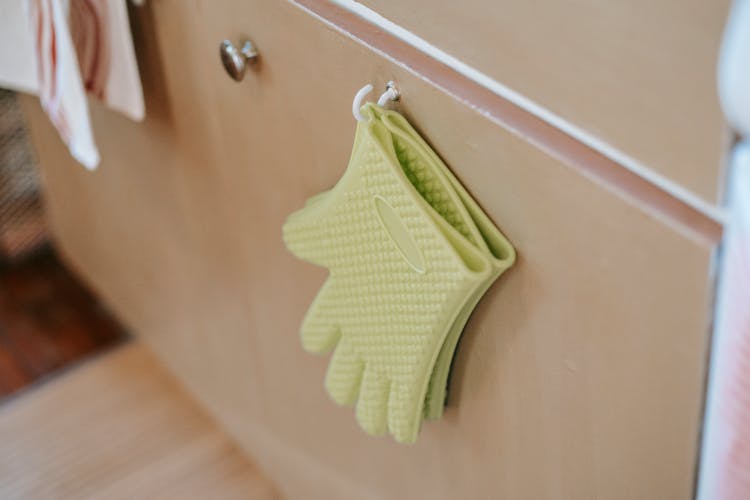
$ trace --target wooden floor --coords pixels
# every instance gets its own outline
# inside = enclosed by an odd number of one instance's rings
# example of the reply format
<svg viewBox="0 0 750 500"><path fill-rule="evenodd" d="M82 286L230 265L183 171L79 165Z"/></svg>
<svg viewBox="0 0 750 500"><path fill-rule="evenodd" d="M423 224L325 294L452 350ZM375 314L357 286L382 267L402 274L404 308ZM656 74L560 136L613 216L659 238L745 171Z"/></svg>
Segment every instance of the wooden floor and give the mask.
<svg viewBox="0 0 750 500"><path fill-rule="evenodd" d="M0 499L193 499L276 498L272 486L232 443L163 370L146 349L136 342L130 342L99 356L36 388L8 401L0 407Z"/></svg>
<svg viewBox="0 0 750 500"><path fill-rule="evenodd" d="M0 263L0 399L55 373L61 369L94 353L119 343L127 336L117 322L99 302L59 261L51 249L44 249L20 261Z"/></svg>

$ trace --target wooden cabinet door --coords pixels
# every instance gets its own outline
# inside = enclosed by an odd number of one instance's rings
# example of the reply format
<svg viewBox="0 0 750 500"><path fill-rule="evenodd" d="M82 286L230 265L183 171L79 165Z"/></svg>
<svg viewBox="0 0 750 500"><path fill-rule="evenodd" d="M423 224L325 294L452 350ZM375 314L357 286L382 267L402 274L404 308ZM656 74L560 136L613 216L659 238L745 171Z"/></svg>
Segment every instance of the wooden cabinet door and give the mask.
<svg viewBox="0 0 750 500"><path fill-rule="evenodd" d="M250 37L261 51L260 63L240 85L228 79L216 63L209 71L225 158L217 168L229 182L223 195L242 221L235 229L243 239L245 289L263 401L264 421L254 421L231 404L232 395L201 394L205 401L267 468L290 496L371 496L391 498L478 498L687 497L691 493L701 414L709 303L711 243L692 237L685 228L665 223L499 127L405 69L289 3L227 0L202 3L209 59L221 39ZM489 292L472 317L457 354L445 419L426 423L417 445L410 448L362 434L350 409L335 406L322 389L327 360L302 352L297 333L303 314L325 278L325 271L294 259L283 247L280 229L287 215L302 206L306 198L333 185L346 167L355 128L349 105L356 89L371 81L379 88L393 78L404 92L398 107L426 137L519 250L519 262ZM246 372L248 353L232 349L227 355L240 387Z"/></svg>

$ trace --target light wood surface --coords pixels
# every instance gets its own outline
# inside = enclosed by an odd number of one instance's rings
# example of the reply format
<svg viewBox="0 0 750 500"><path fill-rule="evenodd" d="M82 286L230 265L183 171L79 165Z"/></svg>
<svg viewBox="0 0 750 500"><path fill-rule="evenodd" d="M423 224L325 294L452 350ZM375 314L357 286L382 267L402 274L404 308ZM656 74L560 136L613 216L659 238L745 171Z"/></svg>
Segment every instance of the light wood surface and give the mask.
<svg viewBox="0 0 750 500"><path fill-rule="evenodd" d="M530 144L606 188L626 197L643 209L671 224L682 225L712 243L718 242L722 232L722 210L701 199L668 179L655 183L650 176L657 174L647 169L640 171L618 161L593 145L583 142L567 129L558 128L552 123L526 110L509 97L503 97L465 76L444 62L409 44L339 4L317 0L292 0L296 5L332 28L381 54L393 63L405 68L457 100L479 111L490 121L511 133L522 137Z"/></svg>
<svg viewBox="0 0 750 500"><path fill-rule="evenodd" d="M0 496L4 499L131 499L136 498L185 499L269 499L277 497L271 484L201 409L191 401L144 347L137 343L124 346L75 368L70 372L3 405L0 409Z"/></svg>
<svg viewBox="0 0 750 500"><path fill-rule="evenodd" d="M494 0L469 0L457 2L436 2L428 0L361 0L363 4L572 123L709 201L716 201L720 190L722 153L726 140L716 87L717 55L730 0L630 0L623 2L592 0L562 1Z"/></svg>
<svg viewBox="0 0 750 500"><path fill-rule="evenodd" d="M685 498L691 496L700 426L709 317L711 245L664 221L485 119L475 111L290 4L269 0L192 0L150 1L138 20L146 58L160 59L156 72L147 71L150 118L145 124L134 124L96 107L94 121L104 162L93 175L71 161L37 105L25 100L44 173L53 227L68 258L257 461L289 498ZM311 195L332 186L345 167L355 126L349 110L353 93L367 81L379 86L395 78L404 94L399 108L436 149L517 248L520 260L481 301L459 345L445 419L425 426L416 446L406 447L362 434L350 409L335 407L322 388L327 359L303 353L297 338L300 320L326 273L294 259L282 246L281 223ZM226 77L218 59L218 43L225 38L237 39L248 34L261 50L261 62L240 85Z"/></svg>

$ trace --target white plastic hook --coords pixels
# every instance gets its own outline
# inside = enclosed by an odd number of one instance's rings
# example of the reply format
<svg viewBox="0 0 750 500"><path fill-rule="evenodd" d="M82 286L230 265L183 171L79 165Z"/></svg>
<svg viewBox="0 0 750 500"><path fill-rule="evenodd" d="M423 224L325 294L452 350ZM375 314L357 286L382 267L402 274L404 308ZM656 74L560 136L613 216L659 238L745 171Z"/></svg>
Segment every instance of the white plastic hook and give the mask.
<svg viewBox="0 0 750 500"><path fill-rule="evenodd" d="M373 90L372 84L367 84L358 91L355 95L352 105L352 111L353 115L357 121L363 121L364 117L361 115L360 110L364 97L368 94Z"/></svg>
<svg viewBox="0 0 750 500"><path fill-rule="evenodd" d="M380 97L377 102L378 105L382 107L389 101L396 101L400 99L400 92L393 81L389 81L386 85L386 90Z"/></svg>
<svg viewBox="0 0 750 500"><path fill-rule="evenodd" d="M367 84L356 93L352 105L352 111L353 115L357 121L363 121L364 117L361 115L360 110L364 97L372 91L374 87L370 84ZM386 90L378 99L377 104L382 107L389 101L397 101L400 97L400 93L393 82L389 81L386 86Z"/></svg>

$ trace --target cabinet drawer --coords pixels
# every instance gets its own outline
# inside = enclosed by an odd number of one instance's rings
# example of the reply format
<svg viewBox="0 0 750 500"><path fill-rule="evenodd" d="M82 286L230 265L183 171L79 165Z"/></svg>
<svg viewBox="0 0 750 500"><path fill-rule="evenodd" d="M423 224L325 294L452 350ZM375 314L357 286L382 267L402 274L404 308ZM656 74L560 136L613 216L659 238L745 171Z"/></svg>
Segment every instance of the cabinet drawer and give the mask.
<svg viewBox="0 0 750 500"><path fill-rule="evenodd" d="M363 0L361 3L455 57L641 163L711 202L716 200L720 179L720 165L723 137L723 121L719 108L715 80L718 49L730 1L674 0L636 0L627 2L528 0L433 2L426 0ZM338 3L348 7L357 2L344 0Z"/></svg>
<svg viewBox="0 0 750 500"><path fill-rule="evenodd" d="M195 0L196 8L186 8L182 0L147 2L156 33L150 47L160 54L160 72L144 72L149 94L161 87L145 130L100 110L93 114L104 164L92 175L73 164L40 113L32 116L55 229L66 252L176 374L270 474L289 498L686 498L691 495L700 424L707 339L711 247L605 189L402 68L291 4L274 0ZM444 419L426 423L415 446L397 445L388 438L369 438L358 428L351 409L336 407L322 388L327 359L302 352L298 332L304 313L326 276L324 271L294 259L281 242L281 225L310 196L332 186L345 169L355 129L350 109L353 93L368 81L381 86L392 78L404 94L397 107L417 127L516 247L519 261L488 292L471 318L457 351ZM217 56L219 41L249 35L262 53L259 63L239 85L226 77ZM159 133L167 142L155 147Z"/></svg>

